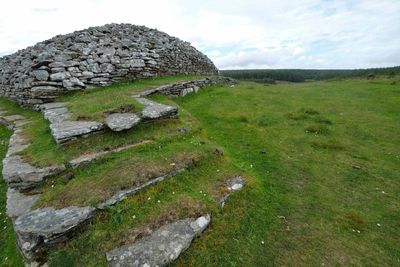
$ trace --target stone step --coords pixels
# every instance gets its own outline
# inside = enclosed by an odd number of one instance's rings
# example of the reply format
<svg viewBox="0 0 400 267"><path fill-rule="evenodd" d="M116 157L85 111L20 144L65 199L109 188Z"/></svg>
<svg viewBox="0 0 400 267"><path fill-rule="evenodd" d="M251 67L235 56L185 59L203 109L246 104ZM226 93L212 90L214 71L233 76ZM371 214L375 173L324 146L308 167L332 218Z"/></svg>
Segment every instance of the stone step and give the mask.
<svg viewBox="0 0 400 267"><path fill-rule="evenodd" d="M55 102L41 105L40 109L44 115L44 116L50 123L50 127L52 135L56 142L59 144L84 136L86 136L100 132L104 129L104 125L102 123L91 121L76 121L70 120L71 114L66 107L66 103L62 102Z"/></svg>
<svg viewBox="0 0 400 267"><path fill-rule="evenodd" d="M60 209L48 208L38 209L19 216L14 223L14 227L17 237L17 242L21 251L26 258L30 260L34 260L38 258L48 246L57 243L64 241L69 237L67 234L75 230L93 216L95 209L91 207L71 207Z"/></svg>
<svg viewBox="0 0 400 267"><path fill-rule="evenodd" d="M7 214L10 218L14 219L30 211L34 204L36 203L40 196L40 194L29 195L22 193L19 191L12 188L8 188L7 195Z"/></svg>
<svg viewBox="0 0 400 267"><path fill-rule="evenodd" d="M106 253L106 258L110 266L114 267L125 266L165 266L178 258L181 253L188 249L193 239L201 234L207 227L211 220L210 216L208 214L195 219L186 219L167 224L154 231L151 235L143 238L132 244L123 246Z"/></svg>
<svg viewBox="0 0 400 267"><path fill-rule="evenodd" d="M27 189L32 188L38 185L45 179L49 177L57 174L65 170L65 166L62 165L52 166L41 168L35 167L28 163L24 161L22 157L18 156L9 156L3 159L3 168L2 172L4 180L7 182L8 186L12 188L23 189Z"/></svg>

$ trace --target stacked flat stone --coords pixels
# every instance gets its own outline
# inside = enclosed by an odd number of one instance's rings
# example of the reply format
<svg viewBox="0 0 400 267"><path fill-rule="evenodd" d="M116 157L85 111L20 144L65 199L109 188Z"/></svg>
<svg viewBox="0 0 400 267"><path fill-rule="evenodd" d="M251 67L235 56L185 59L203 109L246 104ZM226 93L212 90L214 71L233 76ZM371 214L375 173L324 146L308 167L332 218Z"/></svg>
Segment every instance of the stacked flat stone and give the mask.
<svg viewBox="0 0 400 267"><path fill-rule="evenodd" d="M188 43L159 31L142 26L137 26L129 24L110 24L98 27L94 27L64 35L59 35L51 39L19 51L11 55L0 58L0 95L10 98L25 106L34 106L51 101L60 94L69 91L110 84L123 80L150 77L160 75L193 74L213 75L219 73L211 60Z"/></svg>

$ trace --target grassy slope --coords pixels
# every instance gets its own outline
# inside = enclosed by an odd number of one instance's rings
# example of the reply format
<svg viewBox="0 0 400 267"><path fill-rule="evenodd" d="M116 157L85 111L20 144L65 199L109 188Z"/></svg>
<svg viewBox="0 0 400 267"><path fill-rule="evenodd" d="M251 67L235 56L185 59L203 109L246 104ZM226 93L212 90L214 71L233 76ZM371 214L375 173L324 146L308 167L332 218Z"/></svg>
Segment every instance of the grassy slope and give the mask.
<svg viewBox="0 0 400 267"><path fill-rule="evenodd" d="M399 262L398 235L399 183L399 138L399 93L386 82L350 81L265 86L251 83L241 83L237 87L216 86L178 100L177 103L192 113L193 117L181 109L181 122L167 121L161 126L167 130L157 130L159 135L169 134L181 124L194 129L191 133L181 134L179 138L171 136L155 140L154 144L122 153L78 171L77 178L64 186L61 178L56 180L55 188L47 184L45 197L62 206L57 193L77 184L85 185L85 177L93 181L97 174L106 179L108 174L101 169L115 161L123 165L127 155L147 155L148 149L161 144L160 155L150 154L150 158L204 144L208 147L223 146L225 156L209 155L188 170L157 185L101 213L72 241L60 245L49 253L50 266L105 266L104 253L116 246L132 241L138 234L147 232L146 227L154 227L167 221L208 212L212 213L212 224L201 238L196 240L188 251L173 264L179 266L239 266L292 265L395 265ZM222 212L216 203L222 181L236 173L246 176L247 186L232 196ZM133 131L108 137L92 137L81 141L84 147L99 143L99 138L106 138L106 143L139 138L150 129L144 128L137 132ZM82 151L73 144L65 148L65 154ZM162 101L171 102L163 97L156 97ZM5 243L12 247L12 238ZM124 172L128 167L115 169ZM5 255L14 255L8 249Z"/></svg>
<svg viewBox="0 0 400 267"><path fill-rule="evenodd" d="M399 233L400 183L400 156L399 152L400 142L400 93L387 80L377 81L349 80L345 81L265 86L249 83L242 83L234 88L226 87L215 87L176 101L192 113L203 125L210 138L223 146L235 164L253 174L260 186L244 193L235 205L227 207L228 216L217 219L212 223L222 231L212 231L195 246L202 247L203 251L192 250L178 261L178 265L184 266L191 263L199 267L214 262L219 266L241 265L247 263L251 266L270 265L351 265L394 266L400 263Z"/></svg>

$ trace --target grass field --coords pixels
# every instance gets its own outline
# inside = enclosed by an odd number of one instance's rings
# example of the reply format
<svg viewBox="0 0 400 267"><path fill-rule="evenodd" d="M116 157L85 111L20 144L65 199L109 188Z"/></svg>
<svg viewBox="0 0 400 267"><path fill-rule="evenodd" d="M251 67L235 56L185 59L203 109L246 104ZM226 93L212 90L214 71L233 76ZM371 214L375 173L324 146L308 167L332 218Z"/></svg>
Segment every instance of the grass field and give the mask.
<svg viewBox="0 0 400 267"><path fill-rule="evenodd" d="M146 125L138 130L119 135L108 133L104 137L94 136L82 141L84 145L72 144L62 149L58 160L62 161L90 148L104 138L106 144L119 144L154 136L153 143L118 154L77 171L73 180L67 181L61 176L43 185L44 196L38 206L97 203L102 196L85 197L94 192L105 192L103 186L113 181L113 186L119 186L136 171L135 164L154 165L154 161L162 158L161 169L169 170L169 162L177 160L183 154L198 157L195 166L99 214L74 239L51 250L48 258L50 266L105 266L104 253L118 245L130 242L148 230L167 221L208 212L212 214L212 224L173 265L180 266L391 266L400 265L399 229L400 189L400 89L389 79L361 80L362 79L273 85L242 82L234 86L211 86L198 93L174 100L180 107L181 120L167 120L161 125ZM1 230L4 235L0 255L4 266L20 266L21 262L16 253L10 222L5 217L5 184L1 183ZM243 190L234 194L221 211L216 201L220 195L221 185L227 178L238 174L243 175L247 183ZM60 148L47 145L41 157L43 162L60 152ZM1 128L0 154L5 154L5 141L11 133ZM183 125L190 128L190 132L174 135L173 130ZM156 97L158 101L172 103L164 97ZM212 153L217 148L223 155ZM34 150L26 155L36 155Z"/></svg>

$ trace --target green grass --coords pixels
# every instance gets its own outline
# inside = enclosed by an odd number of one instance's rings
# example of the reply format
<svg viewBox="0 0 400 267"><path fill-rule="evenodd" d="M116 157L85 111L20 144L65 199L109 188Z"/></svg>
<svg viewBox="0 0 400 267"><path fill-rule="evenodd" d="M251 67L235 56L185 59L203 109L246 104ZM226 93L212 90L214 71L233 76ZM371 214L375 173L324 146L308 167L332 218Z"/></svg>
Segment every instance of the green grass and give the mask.
<svg viewBox="0 0 400 267"><path fill-rule="evenodd" d="M43 148L44 156L36 155L34 150L30 155L37 156L43 161L60 154L63 161L80 152L98 149L102 141L109 147L154 136L154 142L106 158L76 171L71 181L65 173L46 182L41 189L44 194L38 206L54 205L60 207L72 204L80 205L98 203L106 195L120 188L135 183L137 174L150 170L156 175L170 168L170 161L182 161L181 155L202 155L194 166L96 215L90 223L78 233L73 240L58 245L48 253L49 266L106 266L105 253L118 246L132 242L165 222L211 212L212 224L172 266L350 266L395 266L400 264L399 232L400 210L400 138L400 95L389 79L349 80L263 86L259 84L243 82L235 86L213 86L174 101L180 106L181 119L167 120L160 125L148 124L137 130L125 133L100 135L82 139L63 148ZM230 197L222 211L217 203L223 192L221 185L233 175L243 175L247 186ZM174 102L157 95L155 100L170 104ZM191 132L179 133L177 127L189 127ZM159 169L151 169L159 161Z"/></svg>
<svg viewBox="0 0 400 267"><path fill-rule="evenodd" d="M388 80L353 80L265 86L250 83L241 83L233 88L217 86L176 101L193 114L200 122L211 139L225 148L226 153L236 166L251 173L259 184L259 188L252 190L252 200L242 194L238 202L247 204L241 213L228 205L227 215L214 219L211 232L197 242L191 250L177 261L176 266L205 266L213 263L219 266L254 266L277 265L296 266L345 265L394 266L400 264L399 232L400 182L400 138L400 95L392 91L397 87ZM245 122L236 118L246 118ZM230 259L226 263L221 259ZM233 217L234 225L230 226Z"/></svg>
<svg viewBox="0 0 400 267"><path fill-rule="evenodd" d="M144 90L155 88L159 86L180 81L185 81L202 78L202 76L192 75L179 75L177 76L159 77L128 82L123 82L104 87L75 92L73 92L65 96L60 97L57 101L67 102L69 111L73 114L73 118L79 120L88 120L103 121L105 117L105 113L115 110L124 105L129 104L133 105L136 113L143 109L143 106L135 100L133 96Z"/></svg>

